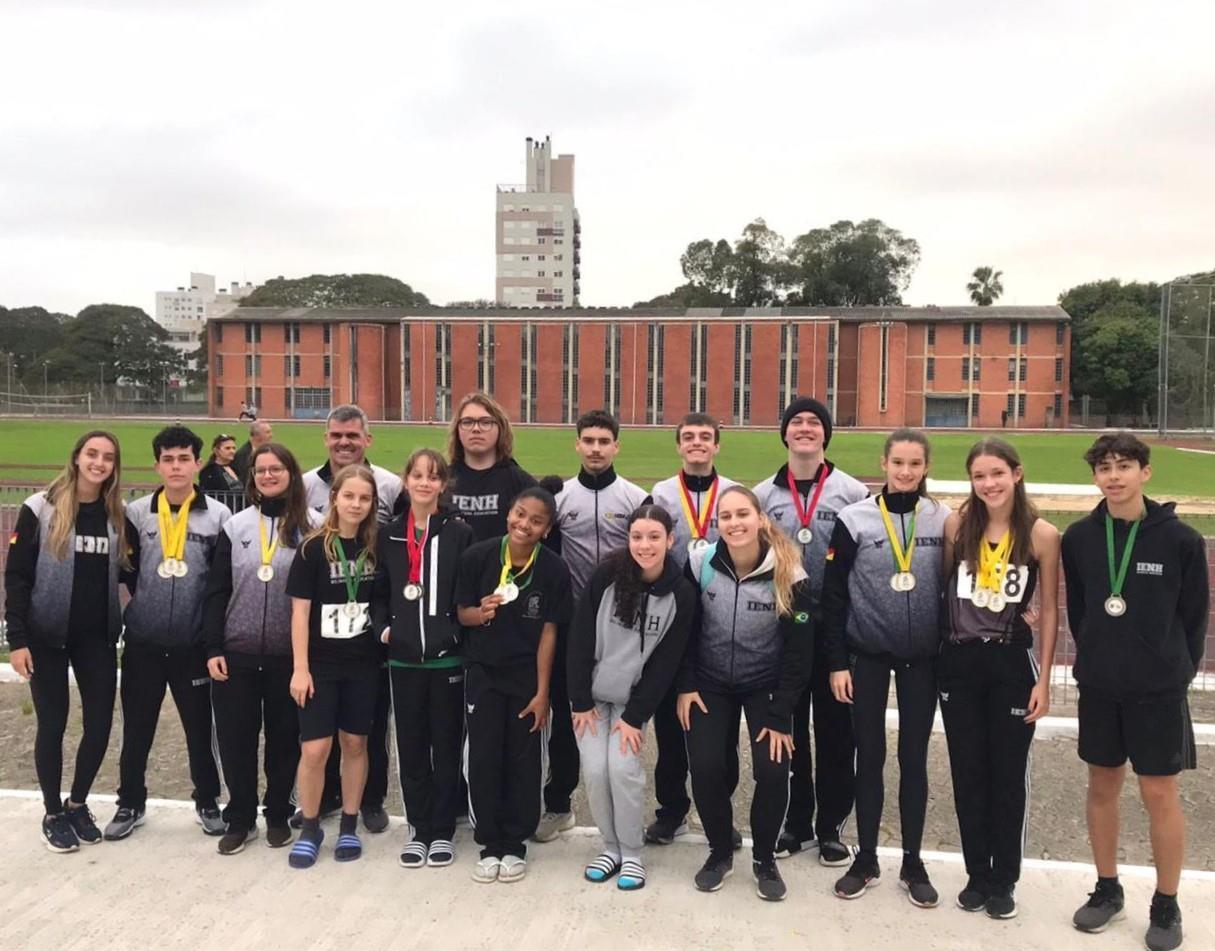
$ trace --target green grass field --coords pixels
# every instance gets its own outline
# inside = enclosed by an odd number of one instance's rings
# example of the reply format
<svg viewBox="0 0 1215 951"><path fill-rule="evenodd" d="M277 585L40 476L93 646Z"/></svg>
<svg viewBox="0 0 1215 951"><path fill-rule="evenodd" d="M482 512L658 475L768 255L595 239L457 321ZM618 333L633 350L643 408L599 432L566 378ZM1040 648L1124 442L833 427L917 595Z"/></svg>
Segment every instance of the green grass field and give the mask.
<svg viewBox="0 0 1215 951"><path fill-rule="evenodd" d="M0 420L0 479L44 484L65 460L77 436L91 424L79 421ZM1094 437L1087 434L1007 434L1021 454L1029 480L1037 482L1086 483L1092 477L1081 456ZM1166 444L1153 446L1154 471L1150 491L1155 496L1215 497L1215 457L1184 452ZM777 470L785 455L775 431L728 431L724 431L718 470L751 485ZM622 432L618 470L644 487L673 473L678 465L671 430L630 429ZM523 428L517 430L516 457L534 475L558 474L568 478L577 469L573 429ZM381 465L397 469L412 450L424 446L444 448L448 435L445 427L378 423L373 429L374 441L369 457ZM97 420L96 426L113 430L123 444L126 480L132 484L154 482L150 443L163 421L138 422ZM845 470L862 478L879 477L883 434L840 432L833 438L829 456ZM980 434L943 433L930 436L933 445L932 474L941 479L963 479L965 455ZM275 423L275 438L292 448L306 469L324 460L323 425L314 423ZM243 442L246 430L231 423L196 424L195 428L207 445L218 432L229 432ZM1187 518L1206 534L1215 534L1215 518ZM1064 525L1076 516L1061 513L1056 522Z"/></svg>

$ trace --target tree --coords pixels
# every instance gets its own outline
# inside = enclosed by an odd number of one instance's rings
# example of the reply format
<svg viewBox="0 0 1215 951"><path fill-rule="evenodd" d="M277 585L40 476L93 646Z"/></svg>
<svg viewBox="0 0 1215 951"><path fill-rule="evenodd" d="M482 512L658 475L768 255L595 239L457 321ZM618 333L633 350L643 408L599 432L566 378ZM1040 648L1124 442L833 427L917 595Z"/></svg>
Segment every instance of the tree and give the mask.
<svg viewBox="0 0 1215 951"><path fill-rule="evenodd" d="M1156 283L1122 282L1116 278L1076 285L1059 296L1059 305L1071 316L1071 387L1074 394L1106 399L1108 376L1102 363L1094 358L1094 350L1086 346L1087 341L1110 315L1116 313L1125 318L1130 316L1152 330L1149 351L1152 362L1158 359L1159 316L1161 287Z"/></svg>
<svg viewBox="0 0 1215 951"><path fill-rule="evenodd" d="M1093 314L1089 319L1091 330L1085 335L1081 350L1089 373L1087 393L1104 401L1109 413L1137 413L1142 405L1155 397L1157 384L1158 331L1151 321L1145 319L1146 311L1133 301L1119 301L1110 304Z"/></svg>
<svg viewBox="0 0 1215 951"><path fill-rule="evenodd" d="M241 300L240 307L417 307L430 305L428 298L397 279L383 275L363 274L341 275L313 275L305 278L287 279L281 277L268 281Z"/></svg>
<svg viewBox="0 0 1215 951"><path fill-rule="evenodd" d="M30 380L36 376L39 389L42 382L42 360L45 353L62 343L66 328L72 319L70 315L50 312L41 307L27 307L8 309L0 306L0 354L12 354L12 372L15 379L21 379L24 373ZM7 376L9 358L5 357L5 372Z"/></svg>
<svg viewBox="0 0 1215 951"><path fill-rule="evenodd" d="M678 308L701 307L724 307L733 305L733 299L729 294L713 291L707 288L690 283L686 283L665 294L657 296L649 300L634 303L633 308L673 307Z"/></svg>
<svg viewBox="0 0 1215 951"><path fill-rule="evenodd" d="M726 273L733 288L734 304L741 306L763 306L779 303L785 280L786 247L783 237L768 227L763 217L757 218L745 227L741 236L735 243Z"/></svg>
<svg viewBox="0 0 1215 951"><path fill-rule="evenodd" d="M199 347L185 355L185 379L189 386L206 388L209 376L208 359L208 335L205 331L199 335Z"/></svg>
<svg viewBox="0 0 1215 951"><path fill-rule="evenodd" d="M972 301L979 306L990 306L1003 294L1003 288L1001 280L1002 271L996 271L988 266L979 266L972 272L972 279L966 286Z"/></svg>
<svg viewBox="0 0 1215 951"><path fill-rule="evenodd" d="M921 257L919 243L877 219L868 219L856 224L847 220L838 221L827 228L813 229L794 239L788 258L789 264L787 279L791 287L787 302L809 306L898 306Z"/></svg>
<svg viewBox="0 0 1215 951"><path fill-rule="evenodd" d="M101 304L85 307L68 326L60 345L46 352L41 358L48 363L47 376L51 381L90 384L104 373L106 380L122 379L132 384L150 387L161 387L169 377L182 374L184 361L180 353L167 342L169 334L140 308L113 304Z"/></svg>
<svg viewBox="0 0 1215 951"><path fill-rule="evenodd" d="M731 290L732 271L734 264L734 253L729 244L722 238L715 243L708 239L702 239L689 245L680 259L682 272L689 282L689 286L701 288L712 294L723 294L728 296Z"/></svg>

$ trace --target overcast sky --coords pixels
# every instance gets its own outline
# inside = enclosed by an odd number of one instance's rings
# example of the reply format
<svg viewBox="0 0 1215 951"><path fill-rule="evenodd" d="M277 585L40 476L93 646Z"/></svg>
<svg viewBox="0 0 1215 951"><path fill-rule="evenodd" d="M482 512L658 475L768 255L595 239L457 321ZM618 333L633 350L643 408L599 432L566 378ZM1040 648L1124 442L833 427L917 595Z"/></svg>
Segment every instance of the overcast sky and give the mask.
<svg viewBox="0 0 1215 951"><path fill-rule="evenodd" d="M984 263L1004 270L1005 303L1044 304L1075 283L1106 277L1160 279L1215 266L1215 3L1100 0L866 0L777 3L402 3L220 0L0 0L0 304L75 312L90 302L111 301L153 309L154 292L186 283L191 270L215 273L221 282L361 270L398 276L437 302L493 296L494 185L523 180L524 137L552 135L555 152L576 154L576 199L583 225L583 304L627 305L681 284L678 257L688 242L703 237L732 239L757 215L788 238L842 218L878 217L921 243L922 260L906 296L907 303L964 304L969 271Z"/></svg>

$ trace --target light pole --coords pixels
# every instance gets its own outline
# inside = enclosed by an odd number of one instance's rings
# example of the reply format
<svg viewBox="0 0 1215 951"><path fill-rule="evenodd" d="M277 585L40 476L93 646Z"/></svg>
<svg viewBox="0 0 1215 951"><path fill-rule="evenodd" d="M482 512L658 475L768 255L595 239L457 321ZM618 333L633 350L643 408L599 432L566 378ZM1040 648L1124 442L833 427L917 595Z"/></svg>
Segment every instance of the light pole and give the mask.
<svg viewBox="0 0 1215 951"><path fill-rule="evenodd" d="M49 361L42 361L44 369L44 400L48 397L49 393L48 376Z"/></svg>

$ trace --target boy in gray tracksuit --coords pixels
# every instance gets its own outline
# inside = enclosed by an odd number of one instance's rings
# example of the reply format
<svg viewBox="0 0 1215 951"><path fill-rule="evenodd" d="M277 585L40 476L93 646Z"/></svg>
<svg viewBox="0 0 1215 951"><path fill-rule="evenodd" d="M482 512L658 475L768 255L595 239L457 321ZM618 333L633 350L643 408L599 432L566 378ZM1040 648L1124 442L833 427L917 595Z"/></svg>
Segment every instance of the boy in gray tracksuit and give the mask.
<svg viewBox="0 0 1215 951"><path fill-rule="evenodd" d="M578 743L589 804L604 839L604 853L618 864L628 862L640 863L644 831L645 767L639 754L625 749L617 728L620 722L642 731L675 677L681 662L698 602L697 592L673 558L667 557L657 582L642 587L636 618L627 623L618 616L617 576L628 569L629 554L608 561L597 570L579 604L569 635L568 680L573 713L595 710L599 718L595 731L584 729Z"/></svg>

